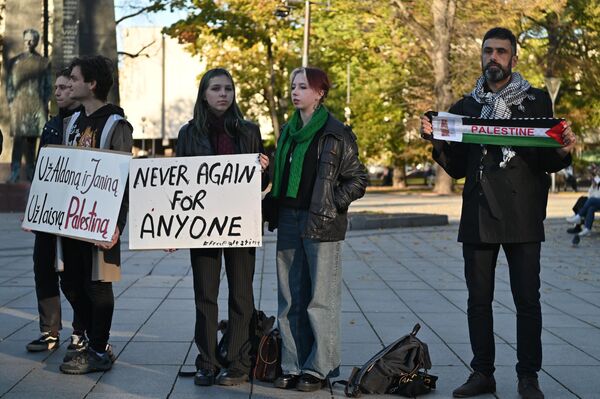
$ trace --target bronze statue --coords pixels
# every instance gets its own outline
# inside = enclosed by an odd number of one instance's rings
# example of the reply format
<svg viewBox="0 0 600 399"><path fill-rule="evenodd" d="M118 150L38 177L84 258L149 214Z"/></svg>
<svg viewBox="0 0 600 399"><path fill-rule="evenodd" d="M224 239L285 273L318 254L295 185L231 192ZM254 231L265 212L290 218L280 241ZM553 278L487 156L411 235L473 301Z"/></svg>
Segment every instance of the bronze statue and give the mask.
<svg viewBox="0 0 600 399"><path fill-rule="evenodd" d="M6 94L10 112L10 133L14 138L11 165L11 175L8 182L15 182L19 180L22 154L25 153L27 172L27 178L30 182L33 178L35 153L37 141L47 120L48 110L48 103L51 93L50 71L48 58L41 56L36 50L41 35L34 29L26 29L23 33L24 51L8 61L7 70Z"/></svg>

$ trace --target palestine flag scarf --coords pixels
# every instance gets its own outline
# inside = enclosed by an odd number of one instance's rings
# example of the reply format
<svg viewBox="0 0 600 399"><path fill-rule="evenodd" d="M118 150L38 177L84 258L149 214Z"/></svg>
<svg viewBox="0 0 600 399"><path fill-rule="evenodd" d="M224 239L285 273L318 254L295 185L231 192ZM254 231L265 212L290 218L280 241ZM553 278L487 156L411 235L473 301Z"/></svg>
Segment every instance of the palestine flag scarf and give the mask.
<svg viewBox="0 0 600 399"><path fill-rule="evenodd" d="M485 91L485 78L482 74L479 78L474 89L470 94L473 99L483 105L480 118L470 118L440 112L434 119L434 137L443 140L495 145L502 146L503 159L499 166L505 167L512 157L516 156L513 146L556 147L562 146L562 133L566 125L564 120L548 118L532 119L511 119L511 106L517 105L520 111L524 110L523 100L536 100L534 95L527 93L531 86L519 73L512 73L511 79L508 85L498 92Z"/></svg>
<svg viewBox="0 0 600 399"><path fill-rule="evenodd" d="M563 119L543 118L492 119L477 118L440 112L433 117L434 137L441 140L457 142L506 146L551 147L562 147L562 134L567 125Z"/></svg>

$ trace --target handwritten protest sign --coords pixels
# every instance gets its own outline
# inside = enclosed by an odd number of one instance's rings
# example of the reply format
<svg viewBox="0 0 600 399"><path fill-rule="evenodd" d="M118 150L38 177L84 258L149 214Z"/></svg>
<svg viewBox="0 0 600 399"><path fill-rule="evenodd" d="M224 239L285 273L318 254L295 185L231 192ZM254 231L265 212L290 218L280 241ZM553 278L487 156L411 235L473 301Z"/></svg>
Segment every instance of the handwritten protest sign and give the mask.
<svg viewBox="0 0 600 399"><path fill-rule="evenodd" d="M111 151L55 146L47 146L40 150L33 181L31 186L23 223L23 228L91 241L109 242L114 232L127 179L131 154Z"/></svg>
<svg viewBox="0 0 600 399"><path fill-rule="evenodd" d="M236 155L147 159L134 159L130 165L130 186L129 241L130 249L149 249L223 247L250 247L262 245L261 190L261 170L257 153Z"/></svg>

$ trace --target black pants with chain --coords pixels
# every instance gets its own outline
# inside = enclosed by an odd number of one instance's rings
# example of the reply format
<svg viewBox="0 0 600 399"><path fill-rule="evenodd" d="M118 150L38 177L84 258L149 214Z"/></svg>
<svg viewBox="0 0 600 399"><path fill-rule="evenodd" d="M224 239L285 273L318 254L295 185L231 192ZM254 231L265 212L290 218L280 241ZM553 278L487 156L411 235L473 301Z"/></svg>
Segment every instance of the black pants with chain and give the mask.
<svg viewBox="0 0 600 399"><path fill-rule="evenodd" d="M92 281L92 256L95 249L92 243L62 237L65 266L61 281L61 286L65 295L73 307L75 313L80 316L88 336L91 348L100 353L105 352L109 337L114 307L114 297L111 282Z"/></svg>
<svg viewBox="0 0 600 399"><path fill-rule="evenodd" d="M190 249L196 309L195 340L200 353L196 361L196 367L215 370L224 367L248 373L251 367L250 352L250 333L254 308L253 285L253 278L255 266L255 248L227 248L223 249L207 248L205 249ZM221 260L224 256L229 291L228 304L227 353L225 364L220 364L217 355L217 340L218 308L217 301L220 282Z"/></svg>
<svg viewBox="0 0 600 399"><path fill-rule="evenodd" d="M541 332L542 328L542 318L540 302L540 242L528 243L502 244L508 262L511 290L517 313L517 360L516 371L519 376L536 376L541 367L542 357ZM469 294L468 301L468 319L470 339L473 355L471 366L474 370L489 375L494 373L495 348L493 326L492 304L494 291L495 270L500 244L465 244L462 245L465 264L465 276Z"/></svg>

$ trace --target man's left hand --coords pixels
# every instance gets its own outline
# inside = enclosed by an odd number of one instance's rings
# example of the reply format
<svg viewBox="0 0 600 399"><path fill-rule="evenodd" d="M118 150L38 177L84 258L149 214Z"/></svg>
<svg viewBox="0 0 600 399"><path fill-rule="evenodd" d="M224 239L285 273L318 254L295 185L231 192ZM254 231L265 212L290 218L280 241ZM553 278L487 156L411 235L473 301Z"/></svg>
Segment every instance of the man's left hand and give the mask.
<svg viewBox="0 0 600 399"><path fill-rule="evenodd" d="M118 240L120 235L120 231L118 227L116 225L115 230L110 242L98 244L99 247L105 250L108 250L112 248L116 244Z"/></svg>
<svg viewBox="0 0 600 399"><path fill-rule="evenodd" d="M564 145L556 150L562 157L565 157L573 151L575 147L577 139L575 135L572 131L570 126L568 124L566 128L562 133L562 137Z"/></svg>

